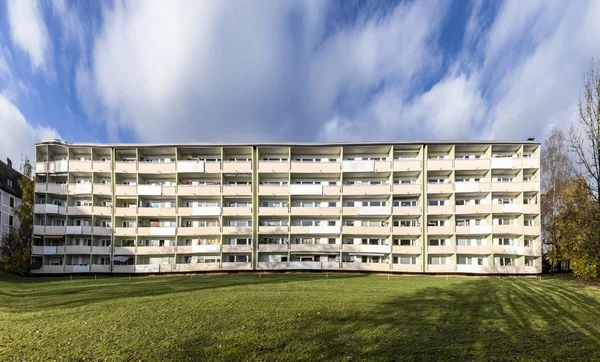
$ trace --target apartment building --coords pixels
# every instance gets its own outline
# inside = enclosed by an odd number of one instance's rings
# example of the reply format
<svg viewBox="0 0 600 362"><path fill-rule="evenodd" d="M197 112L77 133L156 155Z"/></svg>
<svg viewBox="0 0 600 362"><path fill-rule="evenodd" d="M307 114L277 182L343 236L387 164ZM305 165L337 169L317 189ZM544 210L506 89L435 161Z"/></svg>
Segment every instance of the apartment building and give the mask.
<svg viewBox="0 0 600 362"><path fill-rule="evenodd" d="M48 140L36 145L35 205L32 268L39 273L154 273L250 270L304 270L487 274L535 274L541 272L540 209L540 145L532 141L460 142L193 144L93 144Z"/></svg>
<svg viewBox="0 0 600 362"><path fill-rule="evenodd" d="M8 157L6 163L0 161L0 241L8 232L11 226L17 227L19 222L12 210L20 205L22 197L22 193L18 183L24 176L19 171L12 168L12 161Z"/></svg>

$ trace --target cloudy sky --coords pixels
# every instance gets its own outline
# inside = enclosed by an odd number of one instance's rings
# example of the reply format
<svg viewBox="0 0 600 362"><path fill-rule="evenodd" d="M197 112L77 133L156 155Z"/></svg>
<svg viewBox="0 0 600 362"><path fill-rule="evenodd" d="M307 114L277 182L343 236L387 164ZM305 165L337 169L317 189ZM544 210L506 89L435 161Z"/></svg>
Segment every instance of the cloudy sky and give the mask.
<svg viewBox="0 0 600 362"><path fill-rule="evenodd" d="M148 141L320 141L437 139L543 139L553 125L566 125L576 121L576 106L583 82L583 74L593 57L600 58L600 1L389 1L246 1L117 1L113 2L0 0L0 159L33 155L33 144L45 137L58 137L71 141L117 142Z"/></svg>

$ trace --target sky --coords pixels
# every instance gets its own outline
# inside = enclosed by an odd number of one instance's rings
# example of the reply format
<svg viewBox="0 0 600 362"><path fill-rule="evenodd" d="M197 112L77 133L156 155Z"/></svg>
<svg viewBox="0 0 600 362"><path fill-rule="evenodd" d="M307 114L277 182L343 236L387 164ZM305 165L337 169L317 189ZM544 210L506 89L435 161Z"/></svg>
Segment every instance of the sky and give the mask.
<svg viewBox="0 0 600 362"><path fill-rule="evenodd" d="M22 157L35 155L34 144L45 138L60 138L73 142L195 142L429 140L545 139L553 126L565 127L577 121L577 103L583 87L583 75L593 58L600 59L600 1L372 1L364 0L160 1L60 1L0 0L0 160L9 157L18 165Z"/></svg>

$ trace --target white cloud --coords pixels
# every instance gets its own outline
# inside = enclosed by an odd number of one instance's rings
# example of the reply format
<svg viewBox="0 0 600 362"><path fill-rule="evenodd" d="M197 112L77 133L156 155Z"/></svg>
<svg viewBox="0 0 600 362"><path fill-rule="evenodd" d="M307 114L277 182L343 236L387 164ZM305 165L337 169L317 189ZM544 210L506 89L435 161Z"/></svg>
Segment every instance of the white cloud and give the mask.
<svg viewBox="0 0 600 362"><path fill-rule="evenodd" d="M8 156L13 162L13 167L18 168L22 157L28 156L33 163L35 160L35 143L40 141L44 138L60 138L60 136L54 128L48 127L33 126L29 124L21 112L4 94L0 94L0 129L4 130L0 135L0 156L4 161Z"/></svg>
<svg viewBox="0 0 600 362"><path fill-rule="evenodd" d="M41 6L36 0L7 0L7 9L8 21L10 28L11 39L16 46L28 54L31 62L32 69L37 70L47 71L48 64L51 60L51 44L46 26L43 17Z"/></svg>
<svg viewBox="0 0 600 362"><path fill-rule="evenodd" d="M325 120L334 116L336 107L363 102L370 92L384 81L409 86L417 73L440 61L428 41L443 16L443 9L430 3L401 4L384 17L368 18L334 32L325 33L327 11L325 2L238 2L235 7L220 1L184 2L134 1L125 3L118 2L104 13L104 24L93 44L91 67L81 66L77 73L78 94L86 109L97 118L105 120L110 130L131 131L136 138L143 140L251 140L314 139ZM289 20L294 20L294 30Z"/></svg>

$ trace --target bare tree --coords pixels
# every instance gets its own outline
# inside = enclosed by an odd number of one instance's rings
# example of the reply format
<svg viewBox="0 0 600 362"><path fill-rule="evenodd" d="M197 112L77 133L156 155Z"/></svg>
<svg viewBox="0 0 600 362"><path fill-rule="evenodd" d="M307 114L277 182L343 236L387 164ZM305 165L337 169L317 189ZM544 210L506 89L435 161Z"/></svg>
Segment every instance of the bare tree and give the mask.
<svg viewBox="0 0 600 362"><path fill-rule="evenodd" d="M575 162L579 167L575 168L576 175L587 181L588 190L596 202L600 203L600 199L598 189L600 182L600 61L597 62L592 60L589 70L585 73L584 80L585 78L584 92L579 102L579 123L581 130L572 125L569 131L569 148L575 155Z"/></svg>
<svg viewBox="0 0 600 362"><path fill-rule="evenodd" d="M541 206L542 241L545 246L547 252L546 256L553 267L560 268L560 262L569 262L564 259L563 251L561 247L561 239L557 223L559 211L564 200L563 192L573 174L572 162L569 158L565 133L559 128L554 127L551 131L549 138L544 142L541 163L542 174L541 179L543 196L541 199Z"/></svg>

